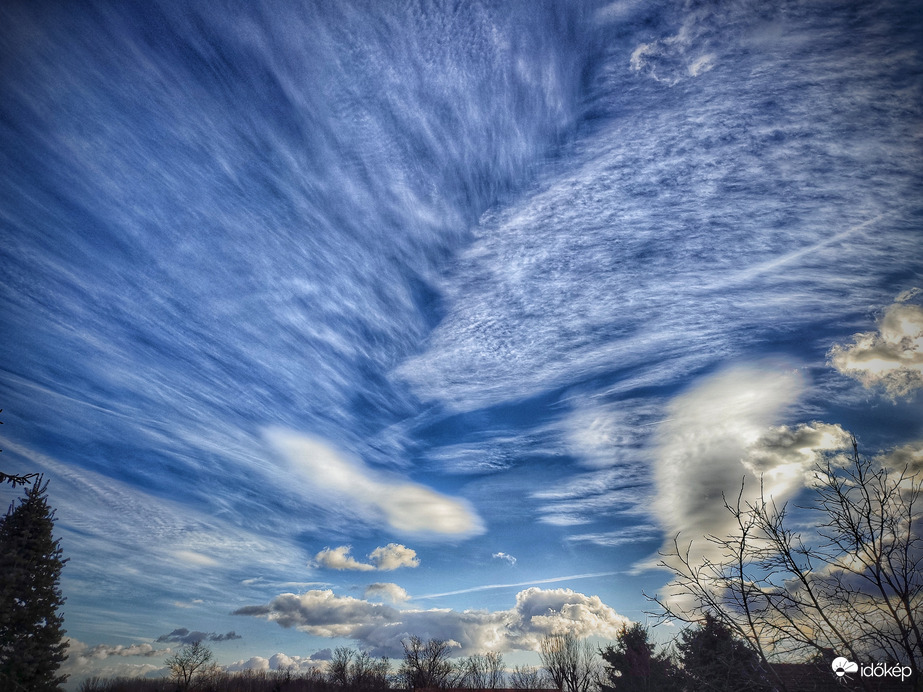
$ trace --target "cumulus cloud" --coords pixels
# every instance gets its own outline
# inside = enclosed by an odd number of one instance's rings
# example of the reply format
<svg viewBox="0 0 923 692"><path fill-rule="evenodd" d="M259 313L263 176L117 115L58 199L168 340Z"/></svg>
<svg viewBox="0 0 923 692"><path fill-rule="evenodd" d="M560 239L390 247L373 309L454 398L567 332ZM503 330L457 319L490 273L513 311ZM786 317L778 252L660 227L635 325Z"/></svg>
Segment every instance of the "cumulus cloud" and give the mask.
<svg viewBox="0 0 923 692"><path fill-rule="evenodd" d="M243 638L233 631L228 632L224 634L209 633L198 631L191 631L186 628L177 628L168 634L164 634L157 638L156 642L165 642L185 644L190 644L201 641L219 642L240 639Z"/></svg>
<svg viewBox="0 0 923 692"><path fill-rule="evenodd" d="M394 603L399 603L407 601L410 597L406 590L394 583L373 583L366 587L363 596L367 599L371 599L387 601Z"/></svg>
<svg viewBox="0 0 923 692"><path fill-rule="evenodd" d="M533 587L517 593L515 607L502 611L433 609L426 610L414 609L399 610L390 606L335 594L328 590L315 590L300 594L281 594L267 604L240 608L235 614L267 618L286 628L295 628L316 636L351 638L373 654L399 657L402 652L401 640L412 633L425 638L438 638L454 643L457 656L487 650L535 650L543 635L570 632L580 637L596 636L612 638L629 621L604 603L596 596L588 596L565 588L546 590Z"/></svg>
<svg viewBox="0 0 923 692"><path fill-rule="evenodd" d="M892 305L887 308L878 322L878 330L854 334L851 344L837 344L828 353L828 363L841 373L857 379L867 388L881 386L892 399L909 398L913 392L923 386L923 307L908 301L918 298L922 294L918 288L900 294Z"/></svg>
<svg viewBox="0 0 923 692"><path fill-rule="evenodd" d="M164 657L172 652L170 648L158 649L148 643L121 645L100 644L92 647L77 639L67 638L67 657L60 671L72 677L93 675L101 673L110 676L137 677L162 669L162 665L156 665L152 663L132 663L128 662L114 663L108 659L121 659L135 657L147 659Z"/></svg>
<svg viewBox="0 0 923 692"><path fill-rule="evenodd" d="M757 500L761 485L766 496L782 504L811 483L813 467L827 455L834 455L851 447L850 435L839 426L816 422L789 427L772 425L787 407L795 402L802 389L800 378L793 371L741 366L716 374L675 399L670 406L668 417L659 430L655 474L656 486L655 513L666 535L665 551L670 551L674 536L694 541L690 555L692 562L710 558L715 547L702 538L708 535L726 536L734 531L734 519L724 506L724 498L734 502L744 483L743 502Z"/></svg>
<svg viewBox="0 0 923 692"><path fill-rule="evenodd" d="M515 565L517 561L515 557L511 555L501 551L493 554L492 557L496 559L500 559L505 560L511 564L509 565Z"/></svg>
<svg viewBox="0 0 923 692"><path fill-rule="evenodd" d="M328 547L317 553L315 557L315 564L320 567L337 570L370 571L376 569L373 565L359 562L350 556L351 546L343 545L332 549Z"/></svg>
<svg viewBox="0 0 923 692"><path fill-rule="evenodd" d="M347 459L324 442L287 430L275 428L266 432L267 439L288 461L295 476L309 482L304 484L306 497L314 501L329 504L333 497L339 502L346 501L357 510L387 524L391 529L407 533L421 534L432 533L444 535L467 536L483 533L483 525L478 515L466 501L441 494L430 488L395 475L376 471L356 459Z"/></svg>
<svg viewBox="0 0 923 692"><path fill-rule="evenodd" d="M401 567L417 567L420 563L415 551L403 545L395 543L391 543L386 546L375 548L368 556L370 563L362 563L350 556L351 546L341 546L332 549L328 547L318 553L315 557L315 564L321 567L338 570L370 571L374 570L383 571L392 571Z"/></svg>

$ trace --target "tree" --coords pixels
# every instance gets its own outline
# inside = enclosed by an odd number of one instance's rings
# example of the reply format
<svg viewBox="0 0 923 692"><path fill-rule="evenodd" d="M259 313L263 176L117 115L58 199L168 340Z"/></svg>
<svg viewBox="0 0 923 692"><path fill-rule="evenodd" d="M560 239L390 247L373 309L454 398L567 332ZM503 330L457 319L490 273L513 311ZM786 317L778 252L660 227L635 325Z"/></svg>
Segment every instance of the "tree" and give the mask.
<svg viewBox="0 0 923 692"><path fill-rule="evenodd" d="M68 676L58 674L59 665L66 659L67 645L64 641L63 617L58 611L65 601L59 586L62 568L66 562L58 540L53 537L55 516L47 501L47 482L40 475L16 505L0 521L0 684L0 688L40 692L58 690Z"/></svg>
<svg viewBox="0 0 923 692"><path fill-rule="evenodd" d="M425 642L419 637L415 635L402 642L404 653L404 658L398 673L406 689L432 688L445 687L448 680L453 671L453 665L449 660L450 644L444 640L432 639Z"/></svg>
<svg viewBox="0 0 923 692"><path fill-rule="evenodd" d="M701 620L707 612L755 652L770 673L769 659L828 655L831 650L854 661L890 660L909 667L917 690L923 689L923 507L923 474L908 467L896 470L884 461L860 457L855 439L849 463L837 465L829 460L815 469L813 495L805 510L813 514L811 539L791 529L788 506L779 507L762 493L756 502L743 502L743 486L735 504L725 500L725 506L735 519L736 531L726 536L707 536L720 557L702 562L690 557L691 544L681 549L678 536L661 564L674 572L674 600L656 599L668 616L689 622Z"/></svg>
<svg viewBox="0 0 923 692"><path fill-rule="evenodd" d="M648 630L638 622L619 631L615 645L606 646L601 652L602 659L607 662L606 673L609 682L601 685L603 692L667 692L682 689L680 676L674 664L666 654L655 652L654 644L650 642Z"/></svg>
<svg viewBox="0 0 923 692"><path fill-rule="evenodd" d="M556 688L565 692L587 692L597 684L600 672L595 650L586 640L579 640L572 632L558 635L547 635L540 641L540 656L544 667Z"/></svg>
<svg viewBox="0 0 923 692"><path fill-rule="evenodd" d="M719 692L755 692L761 690L768 690L758 656L745 642L733 636L729 628L716 619L710 613L706 613L704 623L681 631L677 645L685 679L689 689Z"/></svg>
<svg viewBox="0 0 923 692"><path fill-rule="evenodd" d="M216 668L212 663L213 655L211 650L200 641L185 645L182 649L174 654L165 661L166 666L170 669L172 678L183 691L191 689L202 679L206 678Z"/></svg>
<svg viewBox="0 0 923 692"><path fill-rule="evenodd" d="M504 676L502 655L498 652L488 652L484 654L474 654L458 662L457 680L452 686L480 690L502 688Z"/></svg>
<svg viewBox="0 0 923 692"><path fill-rule="evenodd" d="M510 684L512 688L529 690L536 689L543 689L548 687L548 680L543 671L533 666L515 666L510 675Z"/></svg>

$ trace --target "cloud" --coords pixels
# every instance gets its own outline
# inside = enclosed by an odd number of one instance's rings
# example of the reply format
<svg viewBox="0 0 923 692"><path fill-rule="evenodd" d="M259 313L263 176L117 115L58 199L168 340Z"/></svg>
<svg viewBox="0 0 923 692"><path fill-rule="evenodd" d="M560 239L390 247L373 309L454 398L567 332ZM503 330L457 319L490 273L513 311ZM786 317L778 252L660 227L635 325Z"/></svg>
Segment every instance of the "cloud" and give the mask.
<svg viewBox="0 0 923 692"><path fill-rule="evenodd" d="M415 551L402 545L390 542L387 546L377 548L368 555L379 571L391 571L403 567L409 567L414 568L419 566L420 562L416 555Z"/></svg>
<svg viewBox="0 0 923 692"><path fill-rule="evenodd" d="M376 568L372 565L359 562L350 556L351 547L346 545L331 549L328 547L317 553L315 557L315 562L318 566L330 569L341 570L372 571Z"/></svg>
<svg viewBox="0 0 923 692"><path fill-rule="evenodd" d="M190 644L201 641L219 642L239 639L243 638L233 631L223 634L209 633L198 631L191 631L186 628L177 628L170 633L162 635L156 639L157 642L167 642L185 644Z"/></svg>
<svg viewBox="0 0 923 692"><path fill-rule="evenodd" d="M454 642L457 656L487 650L535 650L543 635L570 632L580 637L597 636L611 638L629 621L602 602L598 596L588 596L565 588L546 590L533 587L518 593L514 608L502 611L433 609L427 610L413 609L403 610L346 596L337 596L331 591L311 591L301 594L282 594L267 604L240 608L235 614L267 618L286 628L295 628L315 636L351 638L374 655L400 656L402 652L401 640L412 634Z"/></svg>
<svg viewBox="0 0 923 692"><path fill-rule="evenodd" d="M362 597L369 599L375 599L387 601L394 603L399 603L407 601L410 597L406 590L394 583L373 583L366 587Z"/></svg>
<svg viewBox="0 0 923 692"><path fill-rule="evenodd" d="M492 555L493 558L507 560L511 565L516 565L517 559L513 556L504 552L497 552Z"/></svg>
<svg viewBox="0 0 923 692"><path fill-rule="evenodd" d="M287 430L273 428L266 432L267 439L289 462L295 477L309 482L304 484L305 496L317 503L329 504L334 496L340 502L345 501L358 511L371 515L371 519L385 522L391 529L407 533L469 536L482 533L484 529L480 518L466 501L441 494L430 488L395 475L377 471L367 466L357 459L346 459L324 442Z"/></svg>
<svg viewBox="0 0 923 692"><path fill-rule="evenodd" d="M739 366L714 375L673 400L669 407L668 418L659 429L655 477L656 481L655 514L666 535L663 550L669 552L674 537L679 533L681 542L693 539L690 557L694 563L714 556L715 547L703 538L708 535L724 536L734 532L734 518L724 505L725 498L733 503L744 485L743 502L755 501L759 495L761 482L766 496L782 504L811 483L811 469L826 456L850 448L850 435L839 426L817 422L790 427L772 425L798 397L803 389L800 377L793 371L767 367Z"/></svg>
<svg viewBox="0 0 923 692"><path fill-rule="evenodd" d="M910 398L914 391L923 386L923 306L908 302L921 294L918 288L901 294L892 305L887 308L878 322L878 330L854 334L851 344L845 345L836 344L828 353L828 363L841 373L856 379L868 388L882 386L891 399Z"/></svg>
<svg viewBox="0 0 923 692"><path fill-rule="evenodd" d="M923 473L923 440L917 440L898 447L887 453L879 455L876 459L883 467L900 473L906 470L908 476L916 476Z"/></svg>
<svg viewBox="0 0 923 692"><path fill-rule="evenodd" d="M349 556L351 546L341 546L332 549L328 547L318 553L315 557L315 563L321 567L338 570L373 571L392 571L402 567L418 567L420 563L414 550L397 543L391 543L386 546L375 548L368 556L371 563L362 563Z"/></svg>
<svg viewBox="0 0 923 692"><path fill-rule="evenodd" d="M715 53L708 50L707 27L691 16L683 24L677 33L652 42L639 44L632 53L629 64L633 71L643 73L657 81L672 86L685 78L698 76L712 69L717 59Z"/></svg>
<svg viewBox="0 0 923 692"><path fill-rule="evenodd" d="M113 663L107 659L119 659L135 657L144 658L159 658L172 653L170 648L158 649L147 643L124 645L101 644L91 647L79 640L67 637L67 657L61 668L61 672L73 677L83 677L101 674L108 676L140 677L163 668L163 666L150 663Z"/></svg>

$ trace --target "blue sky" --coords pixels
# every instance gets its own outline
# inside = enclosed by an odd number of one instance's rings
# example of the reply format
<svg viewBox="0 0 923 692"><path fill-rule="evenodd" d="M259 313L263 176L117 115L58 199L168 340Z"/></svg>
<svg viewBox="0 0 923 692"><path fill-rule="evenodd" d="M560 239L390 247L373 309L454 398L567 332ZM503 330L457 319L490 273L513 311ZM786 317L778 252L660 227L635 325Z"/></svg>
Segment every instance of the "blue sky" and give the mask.
<svg viewBox="0 0 923 692"><path fill-rule="evenodd" d="M647 3L416 2L184 3L163 1L140 4L11 2L0 8L0 200L2 469L46 473L68 564L63 577L73 682L89 674L157 674L170 650L200 635L231 668L318 665L339 644L395 656L408 633L453 640L459 655L490 649L529 663L541 635L565 630L605 640L653 607L642 594L669 588L669 573L655 568L657 550L677 532L694 539L726 528L720 495L761 474L779 501L800 497L813 462L843 450L854 433L867 454L921 464L923 361L922 6L916 2Z"/></svg>

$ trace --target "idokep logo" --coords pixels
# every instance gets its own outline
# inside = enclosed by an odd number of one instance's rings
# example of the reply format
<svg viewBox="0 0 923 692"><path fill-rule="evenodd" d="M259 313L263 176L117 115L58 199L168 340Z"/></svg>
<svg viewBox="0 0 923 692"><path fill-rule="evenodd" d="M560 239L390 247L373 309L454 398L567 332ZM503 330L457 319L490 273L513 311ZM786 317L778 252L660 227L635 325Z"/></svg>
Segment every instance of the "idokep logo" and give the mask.
<svg viewBox="0 0 923 692"><path fill-rule="evenodd" d="M849 673L854 673L858 672L859 668L858 664L850 661L844 657L836 657L832 663L832 668L837 677L842 677Z"/></svg>
<svg viewBox="0 0 923 692"><path fill-rule="evenodd" d="M860 673L861 677L871 677L875 678L890 677L899 678L902 682L911 676L912 670L910 666L904 666L897 664L890 664L880 663L863 665L860 667L857 663L850 661L844 657L838 657L833 660L831 665L834 672L838 678L842 678L848 674L856 673Z"/></svg>

